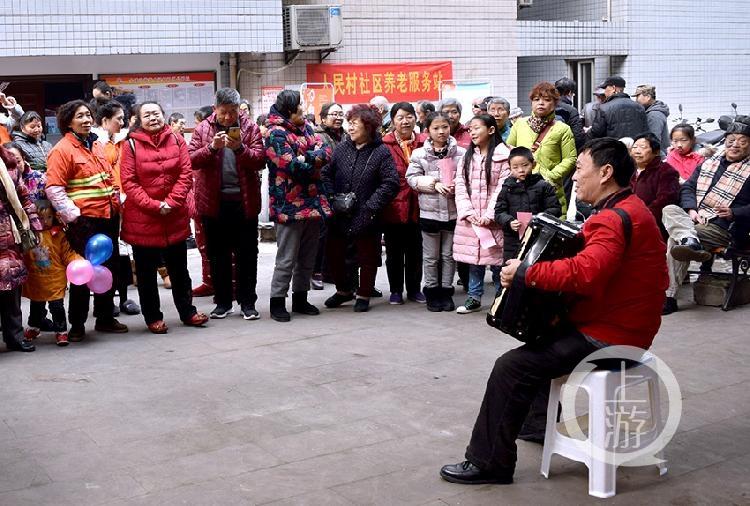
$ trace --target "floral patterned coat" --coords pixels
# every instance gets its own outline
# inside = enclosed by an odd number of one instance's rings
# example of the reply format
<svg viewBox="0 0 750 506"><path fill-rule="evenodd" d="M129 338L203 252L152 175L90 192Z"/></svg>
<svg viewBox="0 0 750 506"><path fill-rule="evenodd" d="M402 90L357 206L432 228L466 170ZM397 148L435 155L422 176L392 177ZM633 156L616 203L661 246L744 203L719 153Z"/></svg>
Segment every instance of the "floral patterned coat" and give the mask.
<svg viewBox="0 0 750 506"><path fill-rule="evenodd" d="M322 187L321 170L331 159L331 147L324 143L321 137L315 133L309 124L300 127L293 124L272 107L267 122L270 126L266 143L266 154L269 173L269 214L272 221L283 224L302 220L326 218L333 214ZM306 159L302 162L297 159L302 156Z"/></svg>

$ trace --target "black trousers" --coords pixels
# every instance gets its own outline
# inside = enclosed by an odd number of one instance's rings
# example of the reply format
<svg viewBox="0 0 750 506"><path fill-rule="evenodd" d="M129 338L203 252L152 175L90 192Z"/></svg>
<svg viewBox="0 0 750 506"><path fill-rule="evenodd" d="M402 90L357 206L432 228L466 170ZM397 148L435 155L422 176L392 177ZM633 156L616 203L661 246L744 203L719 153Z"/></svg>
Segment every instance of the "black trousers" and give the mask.
<svg viewBox="0 0 750 506"><path fill-rule="evenodd" d="M2 327L2 335L4 343L12 343L10 342L21 343L23 340L23 329L21 307L21 294L22 288L19 286L12 290L0 290L0 324Z"/></svg>
<svg viewBox="0 0 750 506"><path fill-rule="evenodd" d="M123 304L128 298L127 294L129 285L133 283L133 272L129 255L120 255L118 260L119 264L118 283L116 287L119 296L120 304Z"/></svg>
<svg viewBox="0 0 750 506"><path fill-rule="evenodd" d="M256 289L257 279L258 244L258 218L246 219L242 201L221 201L217 218L205 216L202 217L206 239L207 253L210 263L211 275L215 291L215 298L217 305L230 306L234 298L232 291L232 252L235 257L237 282L236 299L240 305L255 304L257 297Z"/></svg>
<svg viewBox="0 0 750 506"><path fill-rule="evenodd" d="M94 317L100 321L107 322L112 320L114 305L113 301L115 289L118 285L119 269L119 256L117 252L120 222L119 215L114 215L110 218L94 218L81 216L73 223L68 225L67 237L74 251L83 256L86 244L93 235L100 233L107 235L113 242L113 254L103 265L109 269L113 276L113 284L110 290L102 294L94 294ZM68 313L71 327L83 326L87 319L89 310L90 292L89 288L85 285L80 286L71 284L70 288L69 305Z"/></svg>
<svg viewBox="0 0 750 506"><path fill-rule="evenodd" d="M187 248L185 240L163 248L157 248L133 246L133 252L138 278L138 291L142 313L147 325L163 319L163 314L160 309L160 300L157 282L157 269L162 265L162 261L166 262L172 285L172 296L176 308L182 321L186 321L197 312L195 307L192 303L192 294L191 281L187 265Z"/></svg>
<svg viewBox="0 0 750 506"><path fill-rule="evenodd" d="M52 318L54 332L65 332L67 329L67 321L65 313L64 299L59 299L47 302L43 301L30 301L30 307L29 316L27 322L29 326L39 328L43 326L46 318L47 312L46 306L48 305Z"/></svg>
<svg viewBox="0 0 750 506"><path fill-rule="evenodd" d="M404 224L388 224L383 227L386 252L386 267L391 293L402 293L405 285L407 293L412 294L421 291L422 271L422 235L418 223L408 223Z"/></svg>
<svg viewBox="0 0 750 506"><path fill-rule="evenodd" d="M488 381L484 397L466 453L466 459L482 469L493 472L512 472L515 468L517 454L516 439L533 402L540 389L549 388L549 382L553 379L570 373L581 360L599 348L586 339L582 334L573 329L559 333L532 344L527 344L509 351L497 359Z"/></svg>

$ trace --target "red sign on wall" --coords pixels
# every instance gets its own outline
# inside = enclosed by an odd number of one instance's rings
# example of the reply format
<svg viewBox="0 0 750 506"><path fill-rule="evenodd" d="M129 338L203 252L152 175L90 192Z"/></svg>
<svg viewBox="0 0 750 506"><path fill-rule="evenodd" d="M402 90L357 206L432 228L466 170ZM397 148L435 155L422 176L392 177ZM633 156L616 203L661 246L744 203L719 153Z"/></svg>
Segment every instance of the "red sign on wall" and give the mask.
<svg viewBox="0 0 750 506"><path fill-rule="evenodd" d="M437 62L404 62L377 64L307 64L307 82L332 83L337 102L345 104L366 103L374 96L379 95L385 96L391 103L401 101L438 100L440 93L440 81L453 79L452 62L447 61Z"/></svg>

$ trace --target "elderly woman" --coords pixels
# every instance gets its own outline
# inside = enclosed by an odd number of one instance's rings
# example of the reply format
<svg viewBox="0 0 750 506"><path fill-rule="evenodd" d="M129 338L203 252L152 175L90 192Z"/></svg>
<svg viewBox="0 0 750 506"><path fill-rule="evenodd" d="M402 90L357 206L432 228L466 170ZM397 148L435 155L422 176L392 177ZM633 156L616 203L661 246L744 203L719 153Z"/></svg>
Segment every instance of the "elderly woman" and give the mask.
<svg viewBox="0 0 750 506"><path fill-rule="evenodd" d="M541 173L544 178L554 186L564 214L567 208L567 201L564 193L563 184L566 176L574 169L577 155L574 136L569 126L562 122L555 120L555 109L560 99L560 95L554 85L548 82L540 82L532 89L529 95L532 107L532 116L517 120L512 127L506 143L515 146L522 146L531 149L537 162L535 172Z"/></svg>
<svg viewBox="0 0 750 506"><path fill-rule="evenodd" d="M22 235L24 231L41 230L42 226L36 213L36 209L22 180L15 157L7 150L0 146L0 322L3 339L9 351L34 352L35 346L30 342L24 341L24 335L21 310L21 287L27 277L27 271L24 263L22 247Z"/></svg>
<svg viewBox="0 0 750 506"><path fill-rule="evenodd" d="M325 301L325 306L334 308L354 299L353 288L344 263L347 245L353 243L361 272L354 312L365 312L369 310L369 300L373 290L380 259L381 245L378 225L381 212L399 191L399 177L389 150L383 143L379 133L382 117L376 107L360 104L353 107L347 114L349 139L345 140L334 150L331 161L323 170L322 177L326 194L331 202L335 213L329 227L326 253L338 291Z"/></svg>
<svg viewBox="0 0 750 506"><path fill-rule="evenodd" d="M510 134L512 124L509 120L509 117L511 109L510 103L505 98L499 97L491 97L487 104L487 113L495 119L497 124L499 134L503 142L506 142Z"/></svg>
<svg viewBox="0 0 750 506"><path fill-rule="evenodd" d="M631 186L634 193L646 203L666 238L666 231L663 227L662 220L662 211L665 206L672 204L678 205L680 200L680 192L679 173L669 164L661 159L661 146L659 140L653 133L647 132L637 136L630 151L632 157L636 164L636 171L631 178Z"/></svg>
<svg viewBox="0 0 750 506"><path fill-rule="evenodd" d="M422 147L426 135L415 134L416 112L409 102L400 102L393 105L390 112L393 130L383 138L383 142L390 151L399 177L400 188L398 194L388 205L383 214L385 248L386 246L386 266L391 293L389 303L396 305L404 304L403 292L406 287L407 299L419 303L425 303L426 299L421 290L422 270L422 238L418 223L419 217L419 206L418 195L407 183L406 174L411 158L412 151Z"/></svg>
<svg viewBox="0 0 750 506"><path fill-rule="evenodd" d="M292 311L299 314L318 315L320 310L308 302L308 293L316 257L322 220L332 215L327 199L323 193L320 170L330 159L331 149L305 120L299 91L285 90L279 93L275 104L271 107L268 119L269 129L266 152L268 169L270 218L276 223L277 251L271 289L270 310L272 319L282 322L290 322L290 316L285 306L285 299L292 281Z"/></svg>
<svg viewBox="0 0 750 506"><path fill-rule="evenodd" d="M192 303L191 282L187 266L186 240L190 231L186 200L192 186L191 162L185 141L166 124L161 106L155 102L143 102L127 142L123 147L120 164L121 178L126 199L123 212L122 238L132 245L138 280L138 291L145 321L149 330L156 334L165 334L168 329L163 319L156 280L157 270L163 255L172 281L172 296L182 322L189 326L202 326L209 318L204 314L198 313Z"/></svg>
<svg viewBox="0 0 750 506"><path fill-rule="evenodd" d="M20 148L32 169L46 171L47 165L47 157L53 146L43 138L43 125L41 116L35 111L27 111L21 117L19 121L20 131L13 132L13 139Z"/></svg>
<svg viewBox="0 0 750 506"><path fill-rule="evenodd" d="M70 244L78 254L84 255L86 243L95 234L106 234L116 246L118 242L120 220L119 215L120 208L119 189L114 179L112 168L105 155L103 147L91 131L94 123L92 107L81 99L64 103L57 111L57 123L63 137L50 152L47 165L46 193L62 220L68 227L67 234ZM73 285L70 291L69 311L70 329L68 337L70 342L81 341L85 336L85 323L88 315L90 294L89 287ZM128 331L128 327L113 318L113 303L114 287L108 291L94 296L95 330L102 332L123 333ZM113 255L104 265L114 274L113 286L117 285L118 255Z"/></svg>

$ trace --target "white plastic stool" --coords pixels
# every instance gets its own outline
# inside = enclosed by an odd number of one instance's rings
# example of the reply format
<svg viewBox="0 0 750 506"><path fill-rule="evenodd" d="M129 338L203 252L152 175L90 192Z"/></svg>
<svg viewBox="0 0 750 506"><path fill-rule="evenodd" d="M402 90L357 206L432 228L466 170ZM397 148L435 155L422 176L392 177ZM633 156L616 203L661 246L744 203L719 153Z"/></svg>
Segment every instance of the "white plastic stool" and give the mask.
<svg viewBox="0 0 750 506"><path fill-rule="evenodd" d="M656 362L651 354L645 352L638 365L625 369L627 375L623 381L619 370L596 370L588 373L579 386L588 393L589 412L578 418L582 427L588 422L588 438L583 434L563 434L560 429L565 430L564 420L557 424L558 408L562 389L568 377L555 378L551 383L547 415L547 422L541 468L542 475L548 478L551 458L552 454L557 454L585 464L589 470L589 494L596 497L605 498L614 496L616 492L616 465L611 457L611 451L607 452L609 461L604 461L594 456L593 447L612 449L612 444L607 442L607 421L614 413L607 413L607 400L621 399L625 389L647 382L648 387L650 412L649 429L644 433L639 432L641 447L647 445L658 437L662 423L660 405L658 377L656 371ZM660 475L664 475L667 471L666 461L662 461L658 466ZM662 459L661 451L656 457Z"/></svg>

